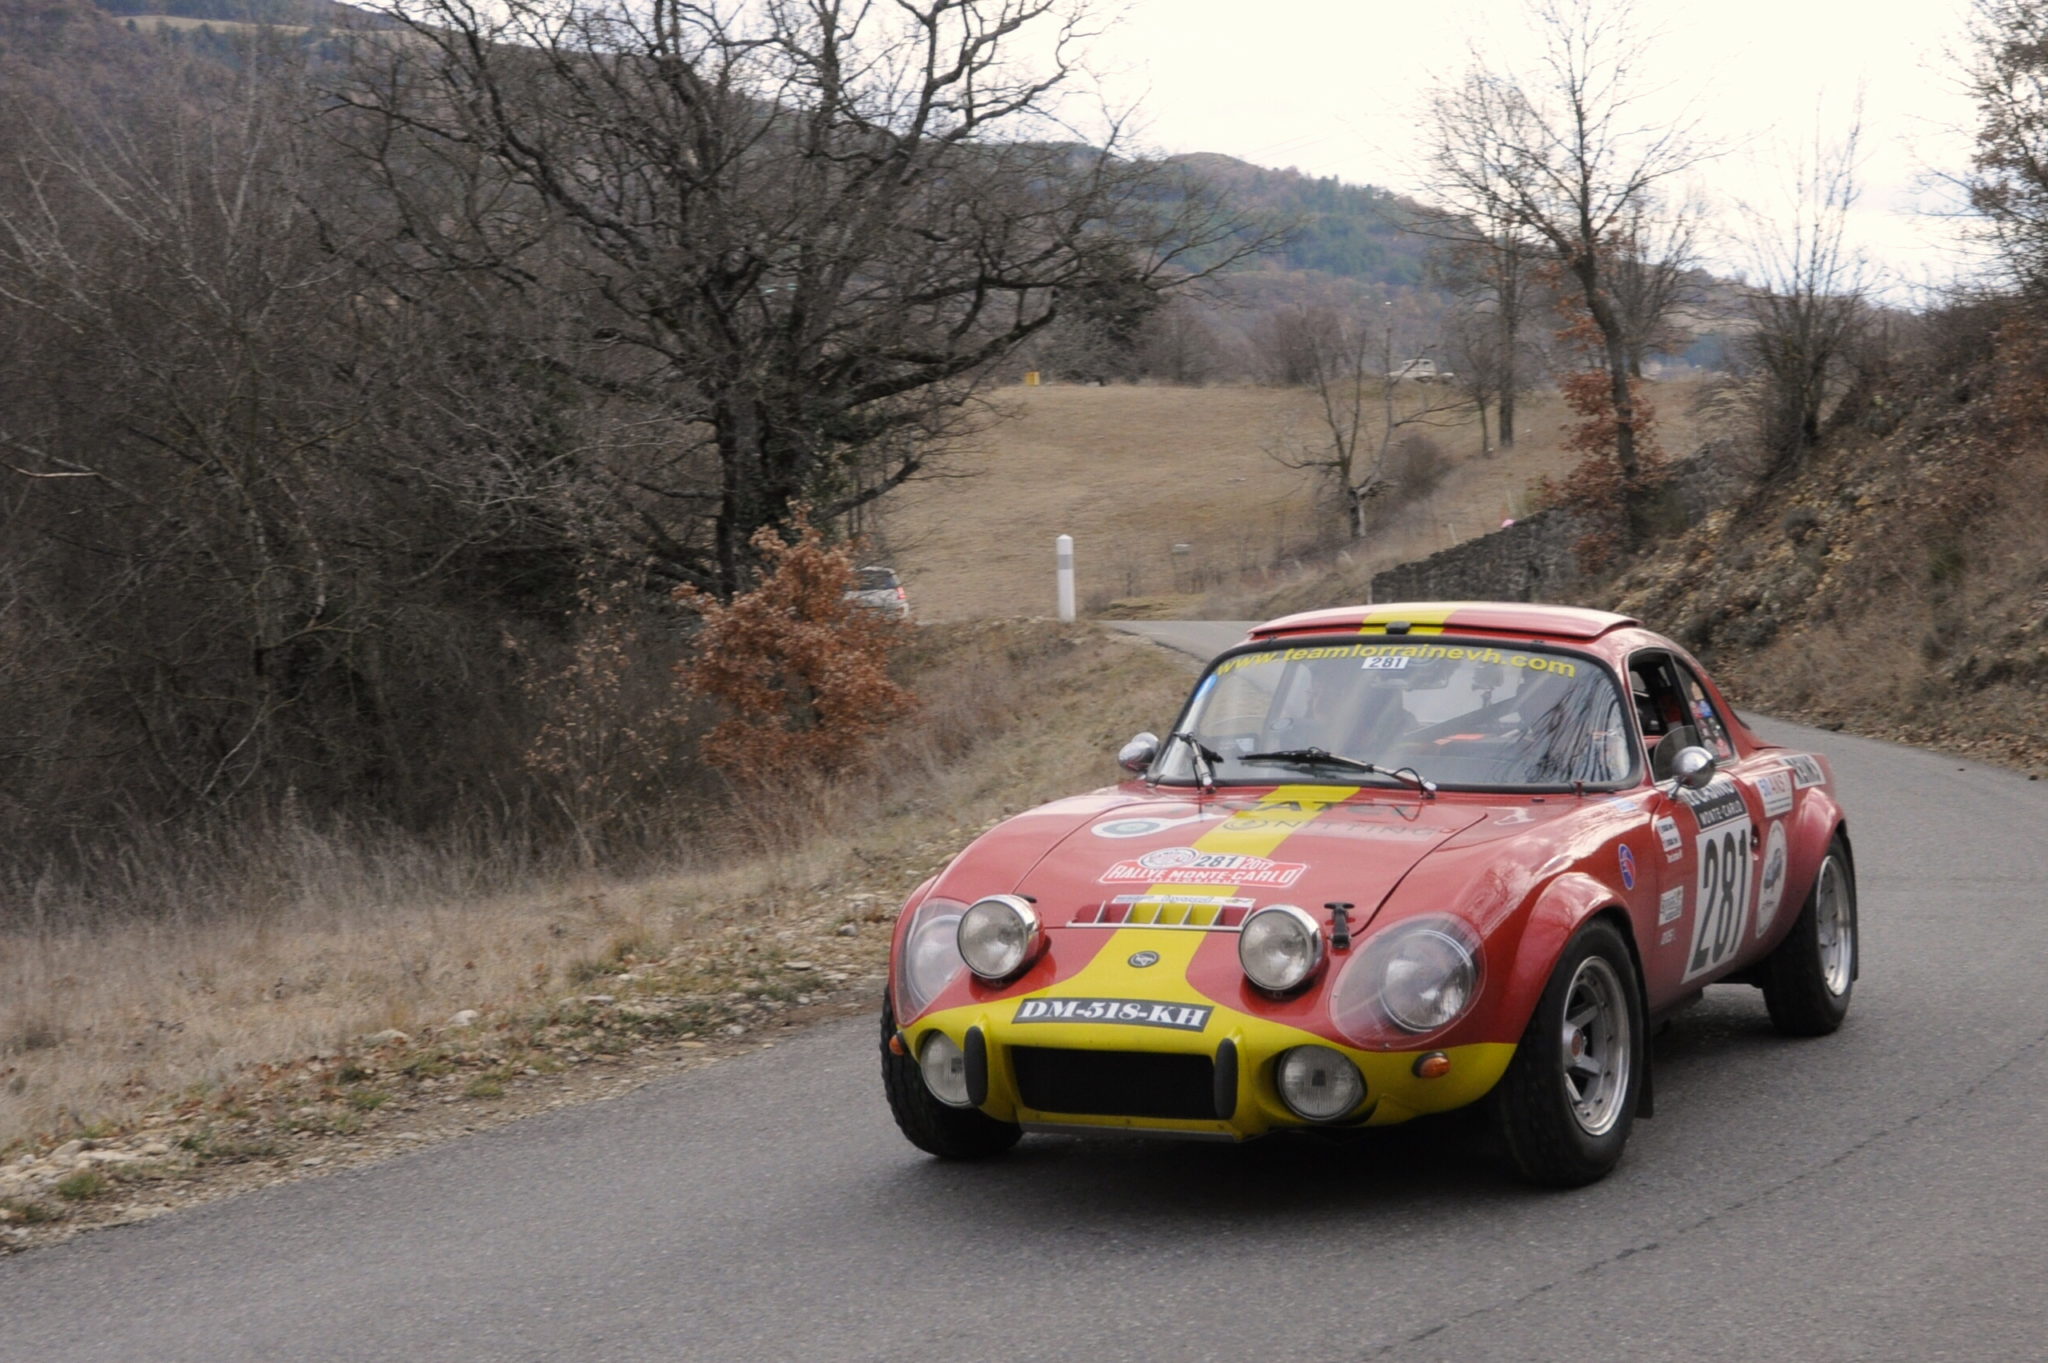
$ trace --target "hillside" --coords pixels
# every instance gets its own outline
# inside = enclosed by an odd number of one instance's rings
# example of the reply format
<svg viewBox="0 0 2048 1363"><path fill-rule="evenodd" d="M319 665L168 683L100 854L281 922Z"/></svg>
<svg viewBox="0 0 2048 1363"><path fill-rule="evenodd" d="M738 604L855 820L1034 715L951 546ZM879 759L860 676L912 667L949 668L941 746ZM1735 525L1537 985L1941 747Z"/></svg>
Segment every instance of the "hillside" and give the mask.
<svg viewBox="0 0 2048 1363"><path fill-rule="evenodd" d="M1407 230L1425 214L1421 205L1381 188L1343 183L1333 177L1311 177L1294 170L1265 168L1219 154L1193 154L1171 158L1227 192L1241 208L1271 215L1296 225L1288 240L1275 252L1246 269L1307 271L1401 288L1423 285L1432 242Z"/></svg>
<svg viewBox="0 0 2048 1363"><path fill-rule="evenodd" d="M93 0L94 5L103 12L123 18L149 16L212 21L224 23L316 27L380 22L371 12L334 0Z"/></svg>
<svg viewBox="0 0 2048 1363"><path fill-rule="evenodd" d="M1955 750L2026 767L2048 767L2048 539L2048 452L2039 418L2048 376L2022 324L2010 323L1993 339L1994 320L1938 317L1876 410L1880 418L1823 450L1806 468L1713 515L1600 591L1600 602L1654 621L1711 661L1744 705L1851 731ZM1960 319L1974 336L1944 329Z"/></svg>

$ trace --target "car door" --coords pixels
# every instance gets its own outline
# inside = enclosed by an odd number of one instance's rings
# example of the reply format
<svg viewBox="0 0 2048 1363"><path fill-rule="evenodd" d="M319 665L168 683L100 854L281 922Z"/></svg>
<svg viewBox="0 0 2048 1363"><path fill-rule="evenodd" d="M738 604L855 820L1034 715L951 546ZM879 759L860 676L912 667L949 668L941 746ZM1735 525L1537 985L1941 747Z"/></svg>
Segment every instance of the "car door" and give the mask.
<svg viewBox="0 0 2048 1363"><path fill-rule="evenodd" d="M1665 651L1644 651L1630 659L1630 680L1658 788L1650 809L1661 870L1656 933L1644 950L1652 1008L1686 996L1739 966L1755 936L1752 923L1759 890L1760 846L1766 806L1755 759L1742 759L1710 694L1686 662ZM1667 769L1678 748L1696 744L1713 752L1720 766L1713 780L1699 790L1674 789Z"/></svg>

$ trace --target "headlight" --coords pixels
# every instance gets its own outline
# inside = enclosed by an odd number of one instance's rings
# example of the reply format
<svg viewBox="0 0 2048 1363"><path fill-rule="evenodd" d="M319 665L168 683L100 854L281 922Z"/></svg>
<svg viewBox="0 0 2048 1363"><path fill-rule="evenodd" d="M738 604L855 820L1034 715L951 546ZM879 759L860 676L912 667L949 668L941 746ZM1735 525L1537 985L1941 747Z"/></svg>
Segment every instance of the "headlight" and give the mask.
<svg viewBox="0 0 2048 1363"><path fill-rule="evenodd" d="M934 1000L963 966L957 943L957 929L963 912L959 903L942 900L927 900L919 909L905 940L899 974L905 1008L898 1022L904 1022L922 1012Z"/></svg>
<svg viewBox="0 0 2048 1363"><path fill-rule="evenodd" d="M932 1031L921 1046L919 1057L920 1070L928 1088L941 1102L954 1107L970 1106L964 1053L961 1048L942 1032Z"/></svg>
<svg viewBox="0 0 2048 1363"><path fill-rule="evenodd" d="M1035 957L1043 941L1038 914L1030 902L1015 895L995 895L978 901L958 920L957 941L959 955L976 975L991 981L1000 981L1014 975Z"/></svg>
<svg viewBox="0 0 2048 1363"><path fill-rule="evenodd" d="M1375 943L1373 954L1378 968L1380 1005L1391 1022L1412 1033L1424 1033L1441 1029L1462 1014L1473 999L1477 982L1477 963L1475 953L1454 935L1435 927L1415 927L1390 933L1383 947Z"/></svg>
<svg viewBox="0 0 2048 1363"><path fill-rule="evenodd" d="M1298 1116L1311 1121L1333 1121L1351 1114L1365 1098L1366 1085L1354 1062L1339 1052L1327 1047L1311 1045L1291 1048L1280 1055L1276 1068L1276 1087L1285 1105Z"/></svg>
<svg viewBox="0 0 2048 1363"><path fill-rule="evenodd" d="M1241 965L1248 979L1258 987L1276 993L1296 988L1313 974L1323 959L1323 942L1316 921L1302 909L1289 905L1270 905L1253 912L1242 924L1238 946Z"/></svg>

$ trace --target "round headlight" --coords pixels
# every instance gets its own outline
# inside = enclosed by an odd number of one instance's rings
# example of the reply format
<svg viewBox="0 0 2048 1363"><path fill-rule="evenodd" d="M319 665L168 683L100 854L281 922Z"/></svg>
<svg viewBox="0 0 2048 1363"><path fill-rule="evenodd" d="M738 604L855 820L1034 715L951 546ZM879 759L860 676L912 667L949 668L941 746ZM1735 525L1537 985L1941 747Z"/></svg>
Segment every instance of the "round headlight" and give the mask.
<svg viewBox="0 0 2048 1363"><path fill-rule="evenodd" d="M960 970L963 964L957 944L957 929L963 910L957 903L934 899L921 906L905 940L899 974L903 995L900 1022L916 1017L933 1001Z"/></svg>
<svg viewBox="0 0 2048 1363"><path fill-rule="evenodd" d="M1285 1105L1298 1116L1311 1121L1333 1121L1351 1114L1365 1098L1366 1084L1353 1061L1329 1047L1310 1045L1291 1048L1280 1055L1276 1069L1276 1087Z"/></svg>
<svg viewBox="0 0 2048 1363"><path fill-rule="evenodd" d="M1302 909L1289 905L1269 905L1254 912L1242 923L1238 946L1241 965L1249 981L1264 990L1280 992L1295 988L1311 976L1323 959L1323 943L1316 921Z"/></svg>
<svg viewBox="0 0 2048 1363"><path fill-rule="evenodd" d="M1380 1002L1389 1019L1409 1032L1422 1033L1436 1030L1456 1019L1472 1001L1478 977L1475 954L1455 936L1434 928L1416 928L1399 934L1388 942L1381 956Z"/></svg>
<svg viewBox="0 0 2048 1363"><path fill-rule="evenodd" d="M934 1031L927 1036L920 1049L919 1058L920 1069L926 1086L941 1102L954 1107L970 1106L965 1056L961 1048L942 1032Z"/></svg>
<svg viewBox="0 0 2048 1363"><path fill-rule="evenodd" d="M1038 914L1029 901L1011 894L986 897L972 905L960 919L957 936L959 954L976 975L993 982L1012 976L1034 958L1042 939Z"/></svg>

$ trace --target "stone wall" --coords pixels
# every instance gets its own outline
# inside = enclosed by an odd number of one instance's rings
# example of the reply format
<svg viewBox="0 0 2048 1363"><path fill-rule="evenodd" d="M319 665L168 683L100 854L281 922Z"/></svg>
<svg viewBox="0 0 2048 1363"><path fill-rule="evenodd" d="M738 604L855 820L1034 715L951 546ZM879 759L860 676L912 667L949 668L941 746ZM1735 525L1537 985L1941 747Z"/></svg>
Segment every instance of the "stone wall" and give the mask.
<svg viewBox="0 0 2048 1363"><path fill-rule="evenodd" d="M1589 529L1585 518L1557 510L1545 510L1520 519L1513 525L1375 575L1371 583L1374 602L1482 600L1572 602L1586 579L1577 563L1573 546ZM1739 496L1748 481L1722 446L1708 445L1692 456L1673 465L1655 519L1669 522L1674 531L1696 524L1711 511Z"/></svg>

